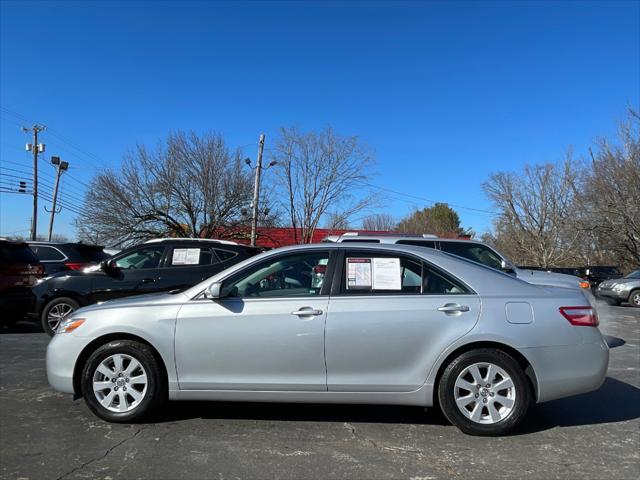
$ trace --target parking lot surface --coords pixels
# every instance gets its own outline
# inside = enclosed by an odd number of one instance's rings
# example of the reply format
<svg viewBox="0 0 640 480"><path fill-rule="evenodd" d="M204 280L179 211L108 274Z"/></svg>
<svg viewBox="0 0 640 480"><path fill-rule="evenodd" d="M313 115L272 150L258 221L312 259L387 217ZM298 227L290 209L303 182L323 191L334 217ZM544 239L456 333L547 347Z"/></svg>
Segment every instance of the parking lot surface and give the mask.
<svg viewBox="0 0 640 480"><path fill-rule="evenodd" d="M612 350L607 381L598 391L534 406L523 426L507 438L468 437L447 423L438 411L404 407L171 402L155 424L121 425L105 423L90 413L83 401L53 391L46 382L44 358L48 337L33 324L22 322L10 330L0 330L0 479L144 478L201 478L224 479L247 478L402 478L418 480L453 478L577 478L640 479L640 309L598 305L602 329Z"/></svg>

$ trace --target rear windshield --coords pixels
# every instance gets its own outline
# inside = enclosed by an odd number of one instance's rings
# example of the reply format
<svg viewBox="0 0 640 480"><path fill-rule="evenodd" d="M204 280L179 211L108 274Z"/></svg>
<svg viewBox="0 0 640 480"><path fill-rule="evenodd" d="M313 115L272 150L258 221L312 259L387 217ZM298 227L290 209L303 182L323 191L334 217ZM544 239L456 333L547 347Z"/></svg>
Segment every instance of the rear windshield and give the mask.
<svg viewBox="0 0 640 480"><path fill-rule="evenodd" d="M82 261L98 263L110 257L110 256L103 251L103 247L81 245L76 247Z"/></svg>
<svg viewBox="0 0 640 480"><path fill-rule="evenodd" d="M590 267L590 271L593 273L612 274L619 274L620 272L617 267L595 266L597 267Z"/></svg>
<svg viewBox="0 0 640 480"><path fill-rule="evenodd" d="M34 254L26 244L0 244L0 263L5 265L19 263L30 264L39 262Z"/></svg>

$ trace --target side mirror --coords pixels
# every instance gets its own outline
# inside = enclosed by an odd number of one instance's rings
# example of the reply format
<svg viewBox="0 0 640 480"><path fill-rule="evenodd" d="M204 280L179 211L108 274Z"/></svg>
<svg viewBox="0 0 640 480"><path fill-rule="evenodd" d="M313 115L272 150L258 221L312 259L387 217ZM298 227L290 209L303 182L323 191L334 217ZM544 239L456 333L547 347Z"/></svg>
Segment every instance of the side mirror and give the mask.
<svg viewBox="0 0 640 480"><path fill-rule="evenodd" d="M118 267L116 262L112 259L107 259L100 262L100 269L106 273L108 274L112 274L118 271L119 267Z"/></svg>
<svg viewBox="0 0 640 480"><path fill-rule="evenodd" d="M501 270L506 273L514 273L515 270L514 269L513 265L507 261L503 259L501 261Z"/></svg>
<svg viewBox="0 0 640 480"><path fill-rule="evenodd" d="M219 282L215 282L211 284L210 284L206 291L206 295L208 299L216 300L221 298L221 292L222 284Z"/></svg>

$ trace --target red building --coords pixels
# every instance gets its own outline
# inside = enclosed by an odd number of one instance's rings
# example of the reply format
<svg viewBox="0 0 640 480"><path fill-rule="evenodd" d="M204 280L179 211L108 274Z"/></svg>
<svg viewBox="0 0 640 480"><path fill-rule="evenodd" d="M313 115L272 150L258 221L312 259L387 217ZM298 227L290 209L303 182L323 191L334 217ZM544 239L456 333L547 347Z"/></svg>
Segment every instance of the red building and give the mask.
<svg viewBox="0 0 640 480"><path fill-rule="evenodd" d="M297 244L302 236L302 229L298 228L296 233L292 227L258 227L257 232L257 246L268 248L275 248ZM351 229L322 229L318 228L314 232L311 243L316 243L320 242L326 237L330 235L340 235L347 232L357 232L364 235L377 235L394 233L387 231L378 231ZM250 227L237 227L231 232L225 230L223 234L221 233L220 237L248 245L250 243L251 231ZM471 238L468 236L459 236L455 234L441 236L449 238ZM295 241L297 236L298 242Z"/></svg>

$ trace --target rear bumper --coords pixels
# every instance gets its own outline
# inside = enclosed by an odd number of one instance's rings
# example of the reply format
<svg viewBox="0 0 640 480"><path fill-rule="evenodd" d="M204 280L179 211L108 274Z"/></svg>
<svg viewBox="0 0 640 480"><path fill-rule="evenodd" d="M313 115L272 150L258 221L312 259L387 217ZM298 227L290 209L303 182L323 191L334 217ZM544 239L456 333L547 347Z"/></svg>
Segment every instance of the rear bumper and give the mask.
<svg viewBox="0 0 640 480"><path fill-rule="evenodd" d="M522 352L529 360L534 370L538 384L538 402L544 402L556 399L588 392L598 389L606 378L609 360L609 349L603 338L598 334L599 339L594 342L571 345L548 347L523 348ZM575 327L579 328L593 328L591 327Z"/></svg>

